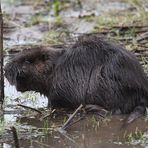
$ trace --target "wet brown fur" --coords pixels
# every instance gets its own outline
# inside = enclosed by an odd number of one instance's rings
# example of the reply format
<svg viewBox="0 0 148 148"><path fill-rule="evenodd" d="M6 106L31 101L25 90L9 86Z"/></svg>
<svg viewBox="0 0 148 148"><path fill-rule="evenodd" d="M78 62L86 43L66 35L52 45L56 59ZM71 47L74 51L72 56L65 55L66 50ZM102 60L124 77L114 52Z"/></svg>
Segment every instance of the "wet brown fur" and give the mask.
<svg viewBox="0 0 148 148"><path fill-rule="evenodd" d="M78 41L73 45L67 49L59 50L49 50L42 48L38 48L25 50L19 53L5 65L5 73L6 77L11 84L16 86L17 90L24 92L30 90L36 91L41 93L48 97L49 101L49 106L56 107L64 107L75 108L81 104L85 105L90 104L98 105L110 111L114 112L119 111L123 114L132 113L137 114L143 114L148 106L148 81L141 66L135 56L131 53L125 49L117 45L108 42L101 39L97 37L80 37Z"/></svg>

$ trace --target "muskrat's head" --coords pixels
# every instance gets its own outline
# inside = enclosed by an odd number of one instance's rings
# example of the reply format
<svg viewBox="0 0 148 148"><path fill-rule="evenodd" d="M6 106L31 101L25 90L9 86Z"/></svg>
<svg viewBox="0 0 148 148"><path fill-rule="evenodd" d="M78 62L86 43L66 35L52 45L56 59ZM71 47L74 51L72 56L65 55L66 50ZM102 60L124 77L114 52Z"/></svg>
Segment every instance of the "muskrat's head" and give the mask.
<svg viewBox="0 0 148 148"><path fill-rule="evenodd" d="M49 85L50 81L52 75L55 64L58 58L63 52L63 51L56 50L58 51L40 48L35 48L31 49L26 49L21 52L17 54L6 64L5 69L5 75L11 85L15 85L17 90L22 92L27 91L34 90L32 91L37 91L46 95L47 90L50 84Z"/></svg>

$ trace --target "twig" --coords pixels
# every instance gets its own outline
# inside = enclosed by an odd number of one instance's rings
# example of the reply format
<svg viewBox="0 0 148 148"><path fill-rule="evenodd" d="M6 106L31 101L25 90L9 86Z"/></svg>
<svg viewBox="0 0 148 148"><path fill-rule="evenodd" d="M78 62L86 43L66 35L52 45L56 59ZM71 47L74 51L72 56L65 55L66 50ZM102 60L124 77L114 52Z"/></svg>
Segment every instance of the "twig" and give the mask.
<svg viewBox="0 0 148 148"><path fill-rule="evenodd" d="M84 115L83 117L81 117L75 121L68 124L65 128L67 128L73 125L83 119L84 119Z"/></svg>
<svg viewBox="0 0 148 148"><path fill-rule="evenodd" d="M147 49L137 49L133 50L135 53L139 53L148 51ZM148 47L140 45L138 45L139 47L148 48Z"/></svg>
<svg viewBox="0 0 148 148"><path fill-rule="evenodd" d="M60 132L60 130L58 130L61 135L62 135L70 141L74 143L74 144L77 143L64 132Z"/></svg>
<svg viewBox="0 0 148 148"><path fill-rule="evenodd" d="M40 122L41 121L46 118L52 115L56 110L57 109L53 109L50 113L45 115L40 118Z"/></svg>
<svg viewBox="0 0 148 148"><path fill-rule="evenodd" d="M112 28L125 28L123 29L130 28L144 28L148 27L148 25L142 26L144 25L131 25L133 26L129 25L130 26L126 25L124 26L112 26Z"/></svg>
<svg viewBox="0 0 148 148"><path fill-rule="evenodd" d="M148 51L148 50L147 50L148 46L141 44L143 45L139 44L137 45L140 47L146 48L142 50L142 52L146 51Z"/></svg>
<svg viewBox="0 0 148 148"><path fill-rule="evenodd" d="M19 104L16 106L18 106L28 109L38 112L39 114L43 114L42 113L41 111L31 107Z"/></svg>
<svg viewBox="0 0 148 148"><path fill-rule="evenodd" d="M4 114L20 114L25 113L21 110L22 111L19 110L4 110Z"/></svg>
<svg viewBox="0 0 148 148"><path fill-rule="evenodd" d="M148 38L148 32L142 35L142 36L137 38L136 41L139 42L143 40L147 40Z"/></svg>
<svg viewBox="0 0 148 148"><path fill-rule="evenodd" d="M64 124L60 129L59 127L59 131L63 132L66 128L69 123L70 125L70 123L73 118L77 113L83 106L82 103L74 112Z"/></svg>
<svg viewBox="0 0 148 148"><path fill-rule="evenodd" d="M19 148L20 146L19 147L19 142L17 132L15 127L13 126L11 127L10 127L13 134L13 137L15 148Z"/></svg>

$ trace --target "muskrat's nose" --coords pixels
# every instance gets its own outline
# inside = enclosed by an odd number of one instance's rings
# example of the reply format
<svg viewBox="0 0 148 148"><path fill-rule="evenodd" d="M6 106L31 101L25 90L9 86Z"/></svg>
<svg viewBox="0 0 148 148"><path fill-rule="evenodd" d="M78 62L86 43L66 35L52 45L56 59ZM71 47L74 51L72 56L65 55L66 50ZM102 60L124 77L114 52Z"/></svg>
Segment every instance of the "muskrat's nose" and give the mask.
<svg viewBox="0 0 148 148"><path fill-rule="evenodd" d="M8 64L6 64L3 69L4 74L5 78L7 74L8 76L9 71L10 70L8 70L9 68Z"/></svg>
<svg viewBox="0 0 148 148"><path fill-rule="evenodd" d="M14 72L15 70L11 64L6 64L4 67L4 75L11 85L14 85L15 81L15 73Z"/></svg>
<svg viewBox="0 0 148 148"><path fill-rule="evenodd" d="M22 71L18 71L16 76L16 80L23 81L26 77L25 73Z"/></svg>
<svg viewBox="0 0 148 148"><path fill-rule="evenodd" d="M7 72L7 71L4 67L3 72L3 73L6 78Z"/></svg>

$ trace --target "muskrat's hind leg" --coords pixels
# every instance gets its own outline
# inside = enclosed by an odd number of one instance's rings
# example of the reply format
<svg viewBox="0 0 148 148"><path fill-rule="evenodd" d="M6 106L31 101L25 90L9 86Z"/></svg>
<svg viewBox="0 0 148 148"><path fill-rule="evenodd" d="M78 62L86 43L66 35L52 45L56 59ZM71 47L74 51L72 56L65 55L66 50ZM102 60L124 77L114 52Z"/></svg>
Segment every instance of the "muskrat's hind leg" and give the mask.
<svg viewBox="0 0 148 148"><path fill-rule="evenodd" d="M109 112L105 109L102 107L98 105L88 104L90 105L86 105L85 108L86 111L89 112L97 114L102 117L106 117Z"/></svg>
<svg viewBox="0 0 148 148"><path fill-rule="evenodd" d="M126 121L126 124L128 124L132 122L138 118L144 115L145 113L146 108L143 106L139 106L135 107L136 108L132 111L134 112L131 112Z"/></svg>

